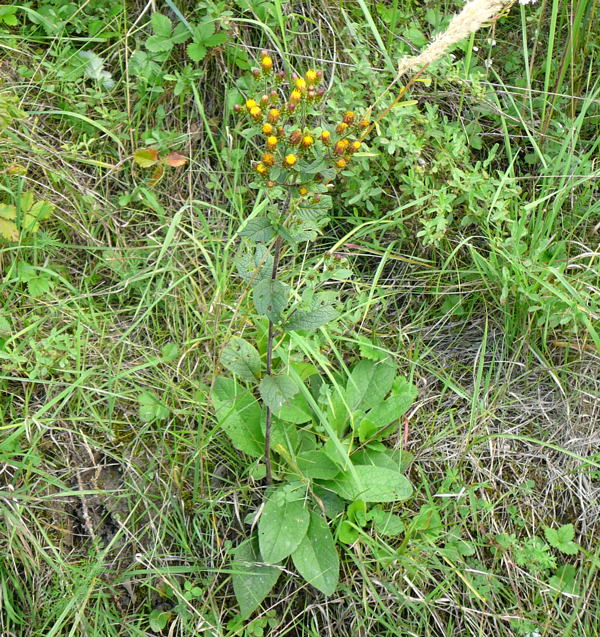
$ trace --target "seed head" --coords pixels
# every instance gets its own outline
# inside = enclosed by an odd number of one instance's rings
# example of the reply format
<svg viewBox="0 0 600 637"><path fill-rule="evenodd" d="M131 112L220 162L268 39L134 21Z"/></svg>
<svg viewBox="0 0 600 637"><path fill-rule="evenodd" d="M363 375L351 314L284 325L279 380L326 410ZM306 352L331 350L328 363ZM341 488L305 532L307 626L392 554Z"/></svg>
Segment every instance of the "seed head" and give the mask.
<svg viewBox="0 0 600 637"><path fill-rule="evenodd" d="M301 131L297 129L298 130L295 130L290 134L289 141L290 144L295 145L299 144L302 140L303 135Z"/></svg>
<svg viewBox="0 0 600 637"><path fill-rule="evenodd" d="M262 163L266 166L273 166L275 163L275 158L273 154L271 153L264 153L261 158L262 159Z"/></svg>

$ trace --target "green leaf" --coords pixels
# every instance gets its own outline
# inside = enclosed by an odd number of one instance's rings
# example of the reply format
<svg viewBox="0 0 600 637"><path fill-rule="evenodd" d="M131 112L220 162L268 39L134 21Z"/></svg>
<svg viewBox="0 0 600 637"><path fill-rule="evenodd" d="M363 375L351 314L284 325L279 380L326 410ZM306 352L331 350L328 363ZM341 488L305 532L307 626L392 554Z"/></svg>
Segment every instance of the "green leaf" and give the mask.
<svg viewBox="0 0 600 637"><path fill-rule="evenodd" d="M252 345L242 338L238 337L234 337L225 348L221 356L221 363L229 370L244 380L249 381L254 381L259 376L261 367L260 357L257 351Z"/></svg>
<svg viewBox="0 0 600 637"><path fill-rule="evenodd" d="M281 569L258 563L262 561L259 556L255 546L255 541L253 539L241 545L236 549L232 566L232 581L234 593L239 606L242 617L247 618L260 604L274 587L281 574Z"/></svg>
<svg viewBox="0 0 600 637"><path fill-rule="evenodd" d="M339 540L345 544L351 545L357 540L360 534L356 527L349 520L344 520L339 524L337 532Z"/></svg>
<svg viewBox="0 0 600 637"><path fill-rule="evenodd" d="M393 392L390 397L376 405L368 412L367 417L379 430L392 422L401 418L408 410L413 403L417 395L417 388L413 385L403 379L403 383L397 382L401 379L396 379Z"/></svg>
<svg viewBox="0 0 600 637"><path fill-rule="evenodd" d="M344 499L353 501L360 499L366 502L386 502L401 501L409 498L412 493L412 485L404 475L398 471L371 465L358 465L353 468L356 479L351 471L344 472L334 480L322 485L333 490Z"/></svg>
<svg viewBox="0 0 600 637"><path fill-rule="evenodd" d="M390 469L394 471L400 471L403 473L414 457L410 452L397 450L381 450L370 445L352 455L353 462L358 465L371 465Z"/></svg>
<svg viewBox="0 0 600 637"><path fill-rule="evenodd" d="M438 508L434 505L427 504L421 507L418 514L413 519L411 525L412 531L417 532L423 536L430 538L435 538L443 531L442 522Z"/></svg>
<svg viewBox="0 0 600 637"><path fill-rule="evenodd" d="M229 40L228 34L224 32L218 33L211 36L204 41L204 44L209 47L217 46L223 44Z"/></svg>
<svg viewBox="0 0 600 637"><path fill-rule="evenodd" d="M166 343L161 350L161 359L166 362L173 362L178 358L179 354L179 349L176 343Z"/></svg>
<svg viewBox="0 0 600 637"><path fill-rule="evenodd" d="M567 564L558 568L554 576L551 577L549 581L550 585L561 592L573 595L579 595L579 587L576 582L577 570L573 565Z"/></svg>
<svg viewBox="0 0 600 637"><path fill-rule="evenodd" d="M347 402L352 412L360 409L365 411L381 403L392 387L395 374L395 366L387 360L379 362L368 360L361 360L353 368L347 384L346 391Z"/></svg>
<svg viewBox="0 0 600 637"><path fill-rule="evenodd" d="M331 460L323 450L310 450L300 453L296 458L296 464L303 475L308 478L315 479L333 479L340 471L339 467Z"/></svg>
<svg viewBox="0 0 600 637"><path fill-rule="evenodd" d="M391 537L401 534L404 530L404 524L401 518L393 513L384 511L377 506L368 513L368 518L372 521L374 530L380 535Z"/></svg>
<svg viewBox="0 0 600 637"><path fill-rule="evenodd" d="M152 422L156 420L164 420L169 416L170 410L160 401L156 395L149 391L143 391L138 397L140 419L144 422Z"/></svg>
<svg viewBox="0 0 600 637"><path fill-rule="evenodd" d="M172 24L170 19L166 16L162 14L158 13L154 13L151 18L151 24L153 32L158 36L166 38L170 37L172 30Z"/></svg>
<svg viewBox="0 0 600 637"><path fill-rule="evenodd" d="M270 375L263 378L259 385L259 392L265 404L275 413L299 391L299 388L289 375Z"/></svg>
<svg viewBox="0 0 600 637"><path fill-rule="evenodd" d="M305 397L301 394L297 394L285 404L281 408L276 414L277 418L289 423L298 424L302 424L312 420L312 413Z"/></svg>
<svg viewBox="0 0 600 637"><path fill-rule="evenodd" d="M259 242L265 242L271 240L275 235L275 230L272 226L270 220L265 217L257 217L248 221L243 228L239 231L239 235L250 238L252 240Z"/></svg>
<svg viewBox="0 0 600 637"><path fill-rule="evenodd" d="M160 609L155 609L148 615L149 626L150 630L156 632L160 632L164 630L171 616L169 612L158 610Z"/></svg>
<svg viewBox="0 0 600 637"><path fill-rule="evenodd" d="M271 321L275 322L279 321L282 312L287 305L289 290L289 286L279 281L268 278L260 281L253 287L253 299L255 307L258 313L267 316Z"/></svg>
<svg viewBox="0 0 600 637"><path fill-rule="evenodd" d="M566 524L555 530L549 527L544 527L544 532L546 539L551 546L568 555L574 555L579 552L579 548L577 544L572 541L574 536L574 529L573 524Z"/></svg>
<svg viewBox="0 0 600 637"><path fill-rule="evenodd" d="M297 570L308 583L327 595L333 594L337 586L339 575L339 558L335 546L335 542L327 523L322 517L314 512L310 512L310 522L307 533L296 550L292 554L292 560Z"/></svg>
<svg viewBox="0 0 600 637"><path fill-rule="evenodd" d="M27 283L28 290L32 297L36 298L41 296L45 294L50 291L53 286L54 282L47 276L41 275L29 279Z"/></svg>
<svg viewBox="0 0 600 637"><path fill-rule="evenodd" d="M144 149L139 149L134 152L133 157L134 161L139 165L144 168L150 167L156 164L159 158L158 150L154 148L142 148Z"/></svg>
<svg viewBox="0 0 600 637"><path fill-rule="evenodd" d="M270 278L272 273L273 259L266 246L258 244L252 250L244 249L240 250L234 258L234 262L239 275L247 282L255 283L266 278Z"/></svg>
<svg viewBox="0 0 600 637"><path fill-rule="evenodd" d="M206 21L198 24L194 30L194 39L198 41L203 42L209 38L214 34L215 29L215 25L213 21Z"/></svg>
<svg viewBox="0 0 600 637"><path fill-rule="evenodd" d="M207 50L205 46L199 42L192 42L187 46L186 51L191 60L195 62L199 62L206 56Z"/></svg>
<svg viewBox="0 0 600 637"><path fill-rule="evenodd" d="M289 331L294 330L314 330L336 318L337 313L333 306L329 305L325 305L309 310L301 310L294 313L285 325L285 330Z"/></svg>
<svg viewBox="0 0 600 637"><path fill-rule="evenodd" d="M156 35L152 35L146 40L145 45L148 50L154 53L166 52L170 51L173 47L173 43L171 39Z"/></svg>
<svg viewBox="0 0 600 637"><path fill-rule="evenodd" d="M263 456L264 446L264 436L261 425L261 409L258 402L251 393L230 378L218 377L213 386L212 399L215 409L215 415L219 424L231 440L235 448L253 457L259 458Z"/></svg>
<svg viewBox="0 0 600 637"><path fill-rule="evenodd" d="M17 227L15 223L4 218L0 217L0 237L10 242L15 242L19 240L19 233Z"/></svg>
<svg viewBox="0 0 600 637"><path fill-rule="evenodd" d="M279 562L293 553L306 535L310 520L310 514L303 499L289 500L285 487L281 487L272 493L264 508L258 524L258 532L260 551L262 557L265 562L274 564Z"/></svg>

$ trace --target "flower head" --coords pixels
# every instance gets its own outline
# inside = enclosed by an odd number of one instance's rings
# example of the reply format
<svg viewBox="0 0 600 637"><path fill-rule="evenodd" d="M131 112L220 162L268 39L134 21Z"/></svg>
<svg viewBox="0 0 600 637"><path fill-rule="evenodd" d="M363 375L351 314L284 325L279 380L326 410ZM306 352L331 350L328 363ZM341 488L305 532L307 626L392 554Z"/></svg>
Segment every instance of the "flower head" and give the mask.
<svg viewBox="0 0 600 637"><path fill-rule="evenodd" d="M299 144L302 140L303 135L301 131L297 129L290 134L289 141L290 144L295 145Z"/></svg>
<svg viewBox="0 0 600 637"><path fill-rule="evenodd" d="M273 154L271 153L264 153L262 156L262 163L266 166L273 166L275 163L275 158Z"/></svg>
<svg viewBox="0 0 600 637"><path fill-rule="evenodd" d="M324 130L321 134L321 141L325 144L329 144L331 140L331 134L328 130Z"/></svg>
<svg viewBox="0 0 600 637"><path fill-rule="evenodd" d="M273 108L269 110L268 115L268 121L273 124L277 123L279 119L281 114L279 109L278 109Z"/></svg>
<svg viewBox="0 0 600 637"><path fill-rule="evenodd" d="M301 77L300 77L295 80L295 88L301 91L305 91L307 87L307 83L305 79Z"/></svg>
<svg viewBox="0 0 600 637"><path fill-rule="evenodd" d="M313 137L309 135L304 135L301 141L301 146L304 148L308 148L314 144L314 139Z"/></svg>
<svg viewBox="0 0 600 637"><path fill-rule="evenodd" d="M248 111L249 112L250 112L252 108L256 107L258 105L256 101L253 99L248 99L247 101L246 99L245 105Z"/></svg>
<svg viewBox="0 0 600 637"><path fill-rule="evenodd" d="M257 164L255 168L258 174L262 176L265 176L269 172L267 167L266 167L262 162Z"/></svg>
<svg viewBox="0 0 600 637"><path fill-rule="evenodd" d="M305 75L306 83L309 85L314 85L318 80L318 76L316 71L311 69L307 71Z"/></svg>
<svg viewBox="0 0 600 637"><path fill-rule="evenodd" d="M269 123L265 123L262 128L262 130L263 134L267 135L271 135L274 131L274 127L270 124Z"/></svg>
<svg viewBox="0 0 600 637"><path fill-rule="evenodd" d="M343 118L343 122L347 124L348 125L352 125L354 121L355 117L355 115L353 111L346 111L344 114Z"/></svg>
<svg viewBox="0 0 600 637"><path fill-rule="evenodd" d="M273 135L271 135L267 137L266 141L266 145L267 149L272 150L276 147L278 142L278 138Z"/></svg>
<svg viewBox="0 0 600 637"><path fill-rule="evenodd" d="M302 94L300 90L296 89L295 89L291 92L290 97L290 102L293 104L297 104L301 99L302 98Z"/></svg>
<svg viewBox="0 0 600 637"><path fill-rule="evenodd" d="M284 166L288 167L292 167L293 166L297 163L297 159L296 155L290 153L286 155L283 162Z"/></svg>
<svg viewBox="0 0 600 637"><path fill-rule="evenodd" d="M272 58L268 55L264 55L261 60L261 66L264 72L267 73L271 71L273 67L273 62Z"/></svg>
<svg viewBox="0 0 600 637"><path fill-rule="evenodd" d="M250 114L254 119L258 119L261 118L262 114L262 110L261 108L257 106L253 106L250 110Z"/></svg>

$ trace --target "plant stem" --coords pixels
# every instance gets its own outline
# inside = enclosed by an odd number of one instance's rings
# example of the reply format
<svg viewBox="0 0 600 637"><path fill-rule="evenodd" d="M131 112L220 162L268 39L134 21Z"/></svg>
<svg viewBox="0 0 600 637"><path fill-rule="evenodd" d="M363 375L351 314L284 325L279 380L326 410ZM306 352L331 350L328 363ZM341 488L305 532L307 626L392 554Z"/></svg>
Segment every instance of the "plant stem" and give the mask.
<svg viewBox="0 0 600 637"><path fill-rule="evenodd" d="M268 485L272 485L272 474L270 450L272 421L272 413L270 407L266 406L265 439L264 455L266 471L266 481ZM269 376L272 370L272 359L274 335L274 322L269 318L266 358L266 375ZM276 280L281 256L282 242L282 236L278 235L273 246L273 265L271 275L271 281ZM287 194L286 199L282 208L282 216L286 214L288 210L291 198L291 187Z"/></svg>

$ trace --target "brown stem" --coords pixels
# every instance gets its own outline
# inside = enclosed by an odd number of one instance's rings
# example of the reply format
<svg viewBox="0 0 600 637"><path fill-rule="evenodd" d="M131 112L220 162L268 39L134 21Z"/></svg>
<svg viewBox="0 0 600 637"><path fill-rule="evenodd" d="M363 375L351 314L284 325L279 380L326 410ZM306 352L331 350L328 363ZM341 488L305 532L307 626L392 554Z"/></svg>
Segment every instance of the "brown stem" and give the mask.
<svg viewBox="0 0 600 637"><path fill-rule="evenodd" d="M270 450L272 421L272 413L270 408L267 404L266 411L265 434L265 442L264 453L266 472L266 481L268 485L272 485L272 474ZM274 334L274 325L273 321L269 319L266 358L266 375L269 376L272 370L272 361ZM278 235L273 246L273 265L271 275L271 281L276 280L281 256L282 242L282 236ZM282 209L282 214L287 213L291 198L291 187L288 191L285 202Z"/></svg>

